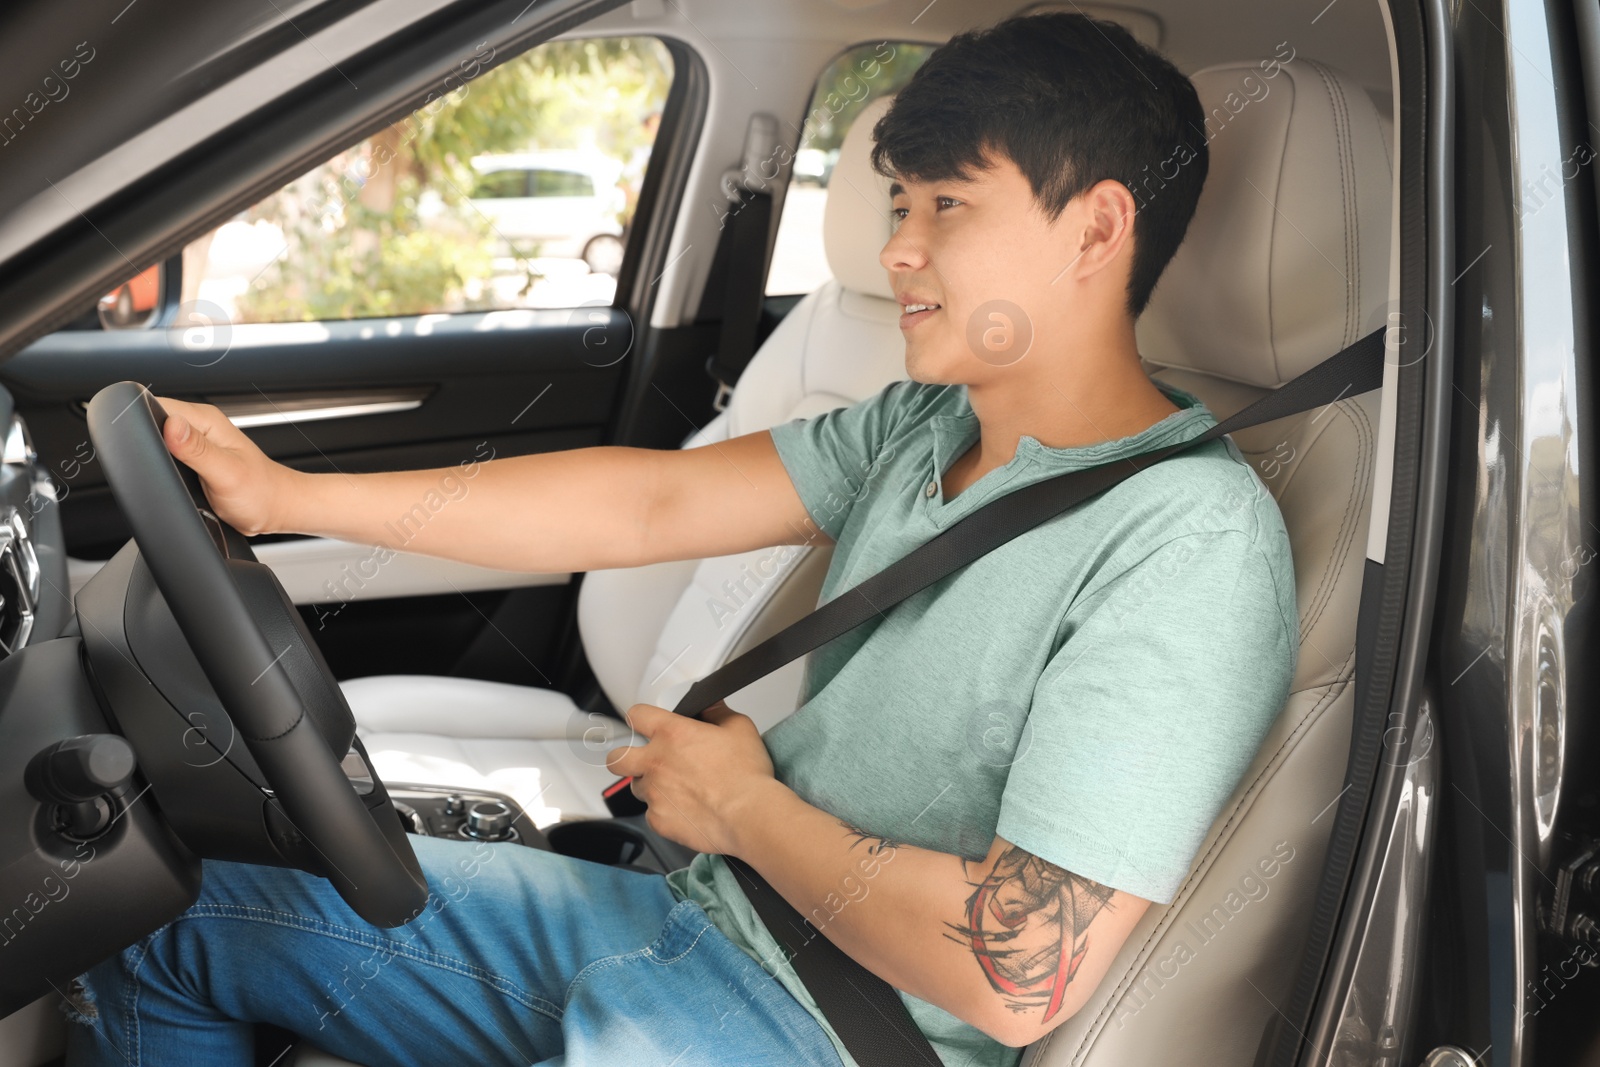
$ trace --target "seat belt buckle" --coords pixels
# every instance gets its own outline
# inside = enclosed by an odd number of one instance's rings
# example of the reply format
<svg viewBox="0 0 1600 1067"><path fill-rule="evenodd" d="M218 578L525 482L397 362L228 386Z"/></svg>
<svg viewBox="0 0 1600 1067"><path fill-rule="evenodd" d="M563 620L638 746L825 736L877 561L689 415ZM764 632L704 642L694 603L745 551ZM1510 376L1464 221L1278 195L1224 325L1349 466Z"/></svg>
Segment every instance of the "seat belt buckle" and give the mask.
<svg viewBox="0 0 1600 1067"><path fill-rule="evenodd" d="M716 382L717 388L712 401L713 409L719 413L725 410L733 391L733 385L728 384L719 374L715 354L706 357L704 368L707 374Z"/></svg>
<svg viewBox="0 0 1600 1067"><path fill-rule="evenodd" d="M614 817L618 818L643 814L647 811L647 804L631 791L632 775L619 779L603 790L602 796L607 807Z"/></svg>

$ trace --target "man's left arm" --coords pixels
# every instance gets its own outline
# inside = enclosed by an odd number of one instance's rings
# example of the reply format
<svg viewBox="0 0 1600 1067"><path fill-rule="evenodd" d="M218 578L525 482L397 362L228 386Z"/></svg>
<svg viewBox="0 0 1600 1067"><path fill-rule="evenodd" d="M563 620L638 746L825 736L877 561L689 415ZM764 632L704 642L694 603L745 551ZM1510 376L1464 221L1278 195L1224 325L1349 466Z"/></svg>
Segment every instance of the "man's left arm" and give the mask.
<svg viewBox="0 0 1600 1067"><path fill-rule="evenodd" d="M630 707L628 721L651 741L613 752L607 764L614 773L635 775L633 788L649 805L647 820L655 831L698 851L736 855L754 868L825 936L848 955L896 988L936 1005L1010 1047L1030 1044L1077 1012L1098 984L1150 901L1095 883L997 837L982 861L918 847L869 833L810 804L775 777L753 721L719 704L696 721L647 704Z"/></svg>

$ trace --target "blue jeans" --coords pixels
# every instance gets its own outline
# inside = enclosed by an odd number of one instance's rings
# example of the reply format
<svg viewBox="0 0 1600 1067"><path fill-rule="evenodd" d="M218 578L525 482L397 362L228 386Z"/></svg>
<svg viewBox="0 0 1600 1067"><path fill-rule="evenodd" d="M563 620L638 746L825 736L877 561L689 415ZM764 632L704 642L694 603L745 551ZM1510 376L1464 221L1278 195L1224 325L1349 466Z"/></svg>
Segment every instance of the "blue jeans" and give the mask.
<svg viewBox="0 0 1600 1067"><path fill-rule="evenodd" d="M698 903L675 900L662 877L510 844L411 838L432 893L426 911L406 926L387 931L357 918L324 880L293 870L207 860L199 900L174 921L88 971L70 1016L67 1064L123 1067L248 1066L253 1062L253 1023L270 1023L296 1033L317 1047L370 1067L397 1065L594 1067L729 1065L842 1065L821 1025L765 969L711 924Z"/></svg>

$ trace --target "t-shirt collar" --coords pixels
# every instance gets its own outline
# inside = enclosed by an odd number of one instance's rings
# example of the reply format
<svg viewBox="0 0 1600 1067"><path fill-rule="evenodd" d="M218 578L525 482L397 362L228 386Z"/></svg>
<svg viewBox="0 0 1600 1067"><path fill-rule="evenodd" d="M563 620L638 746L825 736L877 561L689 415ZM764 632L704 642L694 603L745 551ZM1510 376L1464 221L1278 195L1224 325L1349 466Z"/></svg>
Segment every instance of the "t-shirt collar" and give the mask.
<svg viewBox="0 0 1600 1067"><path fill-rule="evenodd" d="M1021 436L1011 461L989 472L956 495L954 501L944 500L944 471L978 441L978 416L966 394L966 386L956 387L955 410L929 419L933 433L933 477L938 483L938 501L925 500L948 522L982 504L1024 472L1042 477L1102 464L1198 436L1216 424L1216 417L1193 392L1150 379L1180 409L1134 434L1088 445L1054 448L1028 433Z"/></svg>

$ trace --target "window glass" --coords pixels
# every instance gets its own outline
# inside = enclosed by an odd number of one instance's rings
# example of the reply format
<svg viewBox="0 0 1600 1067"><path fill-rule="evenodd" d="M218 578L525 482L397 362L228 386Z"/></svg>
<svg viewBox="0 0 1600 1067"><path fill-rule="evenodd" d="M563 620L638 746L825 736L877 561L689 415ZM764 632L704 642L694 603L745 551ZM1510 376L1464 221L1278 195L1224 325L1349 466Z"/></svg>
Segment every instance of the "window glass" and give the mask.
<svg viewBox="0 0 1600 1067"><path fill-rule="evenodd" d="M892 41L858 45L840 55L822 72L806 114L780 221L765 291L769 295L808 293L832 278L824 252L822 221L831 173L843 139L861 110L874 99L900 90L936 47Z"/></svg>
<svg viewBox="0 0 1600 1067"><path fill-rule="evenodd" d="M594 195L594 179L589 175L570 171L548 170L532 171L531 195L543 197L588 197Z"/></svg>
<svg viewBox="0 0 1600 1067"><path fill-rule="evenodd" d="M475 199L486 199L521 197L527 196L528 172L523 170L498 170L480 174L471 197Z"/></svg>
<svg viewBox="0 0 1600 1067"><path fill-rule="evenodd" d="M185 248L183 298L207 321L285 322L531 307L571 307L613 300L624 241L673 72L668 50L653 37L551 41L497 67L488 46L458 88L314 169Z"/></svg>

